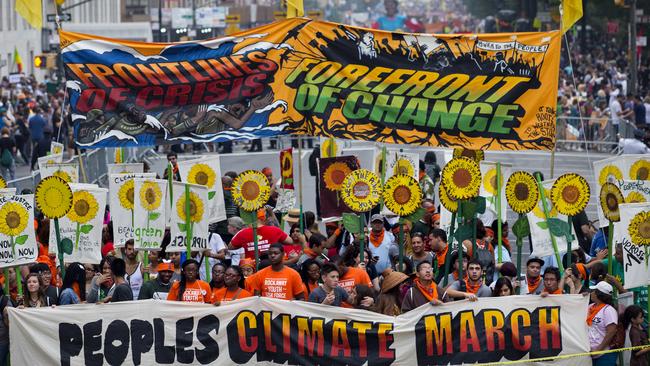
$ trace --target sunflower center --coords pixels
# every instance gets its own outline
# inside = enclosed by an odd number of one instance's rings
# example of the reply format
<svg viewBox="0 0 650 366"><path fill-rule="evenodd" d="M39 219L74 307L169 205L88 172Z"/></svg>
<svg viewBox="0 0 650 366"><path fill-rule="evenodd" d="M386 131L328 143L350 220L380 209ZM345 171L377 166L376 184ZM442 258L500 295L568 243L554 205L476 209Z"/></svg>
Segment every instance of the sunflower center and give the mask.
<svg viewBox="0 0 650 366"><path fill-rule="evenodd" d="M338 170L336 170L332 171L331 176L332 181L337 185L341 185L343 182L346 176L346 175L345 171L336 169Z"/></svg>
<svg viewBox="0 0 650 366"><path fill-rule="evenodd" d="M196 174L195 179L196 183L202 185L207 185L208 179L208 175L204 172L201 171Z"/></svg>
<svg viewBox="0 0 650 366"><path fill-rule="evenodd" d="M528 199L530 192L528 185L524 183L517 183L515 186L514 190L514 194L517 200L522 201L524 201Z"/></svg>
<svg viewBox="0 0 650 366"><path fill-rule="evenodd" d="M242 184L241 194L244 199L250 201L255 200L258 196L260 192L260 188L258 184L255 182L251 181L247 181Z"/></svg>
<svg viewBox="0 0 650 366"><path fill-rule="evenodd" d="M497 179L496 174L489 179L489 183L492 188L497 189Z"/></svg>
<svg viewBox="0 0 650 366"><path fill-rule="evenodd" d="M154 204L156 200L156 196L154 190L155 189L149 188L145 191L145 198L146 202L150 205Z"/></svg>
<svg viewBox="0 0 650 366"><path fill-rule="evenodd" d="M353 187L353 193L354 197L360 199L364 199L368 197L370 193L370 188L368 184L364 182L357 182Z"/></svg>
<svg viewBox="0 0 650 366"><path fill-rule="evenodd" d="M78 200L74 205L74 209L76 214L80 216L84 216L89 212L90 208L90 207L89 203L85 200Z"/></svg>
<svg viewBox="0 0 650 366"><path fill-rule="evenodd" d="M573 204L577 202L580 196L580 193L579 188L573 185L569 185L565 187L564 188L561 194L563 199L569 204Z"/></svg>
<svg viewBox="0 0 650 366"><path fill-rule="evenodd" d="M130 188L128 188L126 193L126 197L129 202L129 203L133 204L134 200L134 188L132 187Z"/></svg>
<svg viewBox="0 0 650 366"><path fill-rule="evenodd" d="M472 177L471 176L470 172L466 169L458 169L453 173L452 180L457 187L462 188L469 186Z"/></svg>
<svg viewBox="0 0 650 366"><path fill-rule="evenodd" d="M393 198L395 202L401 205L408 203L411 197L411 191L408 187L404 186L399 186L394 190L393 194Z"/></svg>
<svg viewBox="0 0 650 366"><path fill-rule="evenodd" d="M192 217L196 215L197 211L197 206L194 200L190 199L190 217Z"/></svg>
<svg viewBox="0 0 650 366"><path fill-rule="evenodd" d="M54 188L49 188L45 193L45 200L44 200L47 205L51 207L55 207L59 206L62 200L62 195L60 191Z"/></svg>
<svg viewBox="0 0 650 366"><path fill-rule="evenodd" d="M606 203L607 207L610 211L614 211L618 209L618 200L615 194L611 193L608 193L606 196Z"/></svg>
<svg viewBox="0 0 650 366"><path fill-rule="evenodd" d="M12 211L7 214L6 219L6 223L9 228L12 229L19 227L21 220L20 216L17 212L13 211Z"/></svg>
<svg viewBox="0 0 650 366"><path fill-rule="evenodd" d="M641 222L639 226L639 231L638 229L640 236L644 239L650 239L650 221L646 220L646 221Z"/></svg>
<svg viewBox="0 0 650 366"><path fill-rule="evenodd" d="M637 180L648 180L649 172L647 168L646 167L642 167L638 169L637 174Z"/></svg>

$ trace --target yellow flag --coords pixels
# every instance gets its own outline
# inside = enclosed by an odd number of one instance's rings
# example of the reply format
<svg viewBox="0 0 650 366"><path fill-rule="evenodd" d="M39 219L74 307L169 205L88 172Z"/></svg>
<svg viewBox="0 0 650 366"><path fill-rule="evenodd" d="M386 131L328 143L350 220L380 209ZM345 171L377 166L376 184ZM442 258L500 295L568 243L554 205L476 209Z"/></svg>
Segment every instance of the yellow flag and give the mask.
<svg viewBox="0 0 650 366"><path fill-rule="evenodd" d="M287 18L299 17L303 17L304 15L304 11L303 0L287 0Z"/></svg>
<svg viewBox="0 0 650 366"><path fill-rule="evenodd" d="M562 0L562 33L564 33L570 29L583 15L582 0Z"/></svg>
<svg viewBox="0 0 650 366"><path fill-rule="evenodd" d="M42 10L42 0L16 0L15 9L32 27L38 30L42 29L43 25Z"/></svg>

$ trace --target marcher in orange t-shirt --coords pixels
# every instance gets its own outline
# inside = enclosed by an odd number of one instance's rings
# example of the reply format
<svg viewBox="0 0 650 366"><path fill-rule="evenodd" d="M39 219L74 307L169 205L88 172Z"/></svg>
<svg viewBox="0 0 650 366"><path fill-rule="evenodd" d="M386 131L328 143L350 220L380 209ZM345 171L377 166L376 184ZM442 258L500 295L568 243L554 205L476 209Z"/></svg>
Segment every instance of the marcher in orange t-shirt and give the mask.
<svg viewBox="0 0 650 366"><path fill-rule="evenodd" d="M188 259L182 264L181 280L173 284L166 299L172 301L197 302L201 302L210 303L212 299L212 295L210 285L206 282L199 279L199 264L196 260Z"/></svg>
<svg viewBox="0 0 650 366"><path fill-rule="evenodd" d="M339 263L339 279L338 286L344 289L349 294L351 294L356 285L365 285L371 288L374 288L372 282L365 268L352 267L357 264L359 259L359 248L355 246L351 246L347 250L345 254ZM348 308L353 308L350 305L344 302L340 306Z"/></svg>
<svg viewBox="0 0 650 366"><path fill-rule="evenodd" d="M244 280L242 271L240 267L234 265L227 268L224 274L224 287L217 289L212 293L212 303L216 306L223 304L225 302L251 297L252 295L250 292L244 289Z"/></svg>
<svg viewBox="0 0 650 366"><path fill-rule="evenodd" d="M276 243L270 246L268 250L268 257L272 265L261 270L254 275L248 278L246 285L250 287L255 295L265 297L289 300L303 300L305 296L301 276L294 270L284 266L283 260L284 254L284 248L282 244Z"/></svg>

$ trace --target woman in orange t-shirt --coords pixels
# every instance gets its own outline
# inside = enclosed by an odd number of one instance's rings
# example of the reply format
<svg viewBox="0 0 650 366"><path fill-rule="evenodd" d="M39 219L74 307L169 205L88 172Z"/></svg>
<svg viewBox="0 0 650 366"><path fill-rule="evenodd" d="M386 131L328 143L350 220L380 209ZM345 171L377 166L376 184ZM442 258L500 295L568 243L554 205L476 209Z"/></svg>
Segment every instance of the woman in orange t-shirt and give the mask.
<svg viewBox="0 0 650 366"><path fill-rule="evenodd" d="M303 264L300 273L303 283L303 288L305 292L305 297L308 298L310 293L315 289L319 287L319 282L321 275L320 273L321 267L319 263L313 259L307 259Z"/></svg>
<svg viewBox="0 0 650 366"><path fill-rule="evenodd" d="M212 293L212 303L216 306L218 306L225 302L251 297L252 295L250 292L244 289L244 278L242 270L239 266L233 265L226 269L224 276L224 287L217 289Z"/></svg>
<svg viewBox="0 0 650 366"><path fill-rule="evenodd" d="M212 295L210 285L206 282L199 279L199 263L195 260L189 259L182 263L181 280L173 284L168 294L167 300L175 301L198 302L210 303L212 299Z"/></svg>

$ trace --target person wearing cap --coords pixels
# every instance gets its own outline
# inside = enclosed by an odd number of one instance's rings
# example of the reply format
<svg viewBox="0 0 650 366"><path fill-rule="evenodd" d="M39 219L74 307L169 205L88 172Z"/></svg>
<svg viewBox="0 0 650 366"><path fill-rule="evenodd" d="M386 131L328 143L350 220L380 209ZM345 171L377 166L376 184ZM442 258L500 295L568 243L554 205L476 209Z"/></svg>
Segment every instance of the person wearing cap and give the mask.
<svg viewBox="0 0 650 366"><path fill-rule="evenodd" d="M380 273L391 266L391 255L395 250L395 236L389 231L385 230L384 225L384 216L380 214L373 214L370 221L371 229L369 236L369 241L368 248L373 256L377 258L375 265L377 272Z"/></svg>
<svg viewBox="0 0 650 366"><path fill-rule="evenodd" d="M255 261L251 259L245 258L239 262L239 266L240 266L242 270L242 274L244 277L244 279L246 279L255 273Z"/></svg>
<svg viewBox="0 0 650 366"><path fill-rule="evenodd" d="M592 302L589 306L586 321L589 328L588 335L591 351L601 351L608 350L610 344L616 333L618 320L618 314L616 310L613 306L613 287L605 281L600 281L594 286L589 286L592 291L590 297ZM592 356L594 366L616 365L617 353L610 353L597 356Z"/></svg>
<svg viewBox="0 0 650 366"><path fill-rule="evenodd" d="M150 299L165 300L172 286L172 277L174 274L174 267L172 262L167 260L163 260L159 262L156 269L157 269L158 276L154 279L145 282L141 288L138 296L138 300Z"/></svg>
<svg viewBox="0 0 650 366"><path fill-rule="evenodd" d="M266 253L271 244L276 243L281 243L287 245L293 244L293 240L282 230L278 227L265 225L266 215L265 209L261 209L257 211L257 222L258 250L260 255ZM229 250L236 250L240 248L244 248L246 258L255 259L255 252L252 227L247 227L236 233L231 240L228 246Z"/></svg>
<svg viewBox="0 0 650 366"><path fill-rule="evenodd" d="M402 291L402 286L409 278L409 276L401 272L394 271L388 267L382 274L383 279L379 296L378 296L376 304L374 307L375 312L391 316L396 316L402 314L401 305L403 301L401 294L405 292Z"/></svg>
<svg viewBox="0 0 650 366"><path fill-rule="evenodd" d="M482 282L483 270L480 262L476 259L473 259L468 262L467 273L468 278L461 281L455 281L447 290L447 295L452 298L457 299L468 299L471 301L476 301L478 297L492 297L492 290Z"/></svg>
<svg viewBox="0 0 650 366"><path fill-rule="evenodd" d="M526 275L525 279L521 281L521 294L531 294L538 295L542 293L543 287L542 279L540 274L541 272L541 268L544 264L544 261L542 259L533 257L528 260L526 264Z"/></svg>
<svg viewBox="0 0 650 366"><path fill-rule="evenodd" d="M402 302L401 311L404 313L414 309L427 303L434 305L442 304L441 298L444 292L442 288L433 281L433 268L430 262L423 261L417 264L415 273L416 277L411 288L406 293Z"/></svg>
<svg viewBox="0 0 650 366"><path fill-rule="evenodd" d="M555 267L547 267L544 272L543 279L544 289L540 295L543 297L550 295L556 295L563 294L564 281L561 281L561 275L559 269Z"/></svg>

